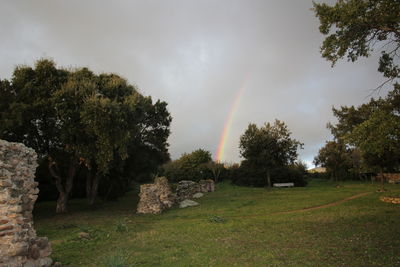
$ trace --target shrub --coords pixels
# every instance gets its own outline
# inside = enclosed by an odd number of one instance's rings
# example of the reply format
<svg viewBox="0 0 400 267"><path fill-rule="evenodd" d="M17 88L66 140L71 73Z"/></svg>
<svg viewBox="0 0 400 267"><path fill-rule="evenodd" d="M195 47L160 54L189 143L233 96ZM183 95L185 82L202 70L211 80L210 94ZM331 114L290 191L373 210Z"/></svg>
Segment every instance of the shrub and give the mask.
<svg viewBox="0 0 400 267"><path fill-rule="evenodd" d="M182 180L187 180L198 181L202 179L209 179L214 176L210 167L210 162L212 162L211 153L202 149L198 149L189 154L184 154L178 159L164 164L160 170L160 175L167 177L170 182L178 182Z"/></svg>
<svg viewBox="0 0 400 267"><path fill-rule="evenodd" d="M265 171L251 166L251 165L244 163L239 167L230 169L230 178L232 182L237 185L249 186L262 187L267 185L266 175ZM307 186L306 171L304 167L297 164L293 164L293 165L276 168L271 171L271 183L278 183L293 182L295 186Z"/></svg>

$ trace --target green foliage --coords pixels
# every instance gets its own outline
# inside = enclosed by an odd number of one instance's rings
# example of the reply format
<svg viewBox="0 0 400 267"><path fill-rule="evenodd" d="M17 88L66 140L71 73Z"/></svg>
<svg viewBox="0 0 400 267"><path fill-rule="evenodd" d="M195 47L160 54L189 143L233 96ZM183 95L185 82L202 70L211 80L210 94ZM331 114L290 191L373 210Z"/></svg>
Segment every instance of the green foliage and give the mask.
<svg viewBox="0 0 400 267"><path fill-rule="evenodd" d="M379 110L374 113L369 119L358 125L346 137L350 144L354 145L364 152L364 158L370 166L388 170L398 167L400 156L400 120L399 116Z"/></svg>
<svg viewBox="0 0 400 267"><path fill-rule="evenodd" d="M353 62L362 57L368 57L373 50L379 48L381 52L378 71L382 73L388 80L396 82L400 78L399 57L397 52L400 47L400 2L396 0L341 0L332 5L314 3L314 11L320 22L320 32L326 36L321 48L322 56L334 64L340 59L344 57ZM336 177L339 170L344 170L348 172L359 173L383 168L394 170L398 168L399 156L395 151L398 147L399 104L398 97L399 85L394 82L394 89L389 95L387 99L372 100L368 103L357 107L342 107L333 111L339 122L335 125L328 124L335 138L335 142L328 142L324 148L320 150L320 155L316 157L316 162L326 166ZM334 143L339 144L343 147L340 151L334 148Z"/></svg>
<svg viewBox="0 0 400 267"><path fill-rule="evenodd" d="M48 159L48 162L41 161L41 174L54 180L60 195L65 195L64 201L67 201L73 187L74 178L87 179L87 195L93 202L100 186L103 196L118 196L117 190L129 188L129 183L138 177L148 176L169 158L167 141L171 119L166 103L161 101L153 102L151 98L144 96L124 79L114 74L95 74L86 68L67 70L57 68L52 60L43 59L37 61L34 68L22 66L16 68L10 81L0 81L0 138L23 143L35 149L43 159ZM42 170L47 163L49 172ZM38 180L48 181L47 177ZM105 186L109 190L103 190Z"/></svg>
<svg viewBox="0 0 400 267"><path fill-rule="evenodd" d="M161 174L169 179L169 181L176 182L183 180L187 180L198 181L202 179L209 179L213 177L213 173L212 168L216 167L212 163L211 153L202 149L198 149L188 154L184 153L179 159L164 164L161 170Z"/></svg>
<svg viewBox="0 0 400 267"><path fill-rule="evenodd" d="M268 168L287 165L293 163L296 159L298 155L297 153L297 149L302 147L303 144L296 140L290 137L291 133L283 121L275 120L274 124L266 123L263 127L259 128L254 124L250 124L244 134L240 138L240 153L246 160L257 166L262 166Z"/></svg>
<svg viewBox="0 0 400 267"><path fill-rule="evenodd" d="M210 162L212 160L211 153L208 151L202 149L198 149L188 154L184 153L180 158L181 161L185 167L189 168L200 165L201 164Z"/></svg>
<svg viewBox="0 0 400 267"><path fill-rule="evenodd" d="M262 187L266 186L265 171L261 169L251 165L247 161L243 161L240 167L233 169L229 177L233 184L244 186ZM296 187L301 187L307 185L307 175L306 170L302 164L295 163L290 165L270 169L271 184L276 183L280 183L293 182Z"/></svg>
<svg viewBox="0 0 400 267"><path fill-rule="evenodd" d="M397 52L400 46L400 2L396 0L339 0L332 6L325 3L314 3L314 12L320 21L319 31L326 36L321 48L322 56L334 64L341 58L346 57L351 61L355 61L360 57L368 57L373 49L378 47L386 49L381 52L381 56L379 62L379 71L383 73L386 78L395 79L399 78L400 70L398 63L399 58Z"/></svg>
<svg viewBox="0 0 400 267"><path fill-rule="evenodd" d="M295 139L291 138L291 133L283 121L275 120L274 124L266 123L263 127L259 128L254 124L250 124L244 134L240 138L240 153L245 159L242 163L243 167L249 175L249 179L260 177L256 179L258 180L264 176L264 182L261 184L271 186L271 181L270 174L273 169L283 168L294 163L298 156L297 152L298 148L302 148L303 144ZM251 182L250 184L258 185L260 184ZM251 175L252 172L255 175Z"/></svg>
<svg viewBox="0 0 400 267"><path fill-rule="evenodd" d="M306 170L302 164L300 163L295 163L288 166L281 168L274 169L271 174L272 179L272 183L286 183L293 182L295 187L303 187L307 185L308 183L307 178L307 174Z"/></svg>
<svg viewBox="0 0 400 267"><path fill-rule="evenodd" d="M319 150L318 155L314 159L314 165L319 166L325 167L327 171L335 181L342 180L346 177L351 167L351 157L352 153L350 149L346 147L345 143L334 141L327 141L324 147Z"/></svg>
<svg viewBox="0 0 400 267"><path fill-rule="evenodd" d="M240 167L230 169L230 177L229 177L232 183L237 185L244 186L249 186L262 187L266 185L266 179L265 177L266 175L264 170L251 165L248 161L243 161Z"/></svg>
<svg viewBox="0 0 400 267"><path fill-rule="evenodd" d="M25 66L20 66L15 68L11 81L2 81L0 96L1 117L0 130L0 138L11 141L22 142L36 151L41 156L46 155L60 148L60 139L59 141L60 130L55 111L52 96L61 86L67 80L67 72L56 68L54 62L44 59L36 62L35 69Z"/></svg>
<svg viewBox="0 0 400 267"><path fill-rule="evenodd" d="M215 182L219 182L219 181L223 180L224 174L226 170L223 164L213 161L209 161L207 164L207 169L211 171L213 178Z"/></svg>
<svg viewBox="0 0 400 267"><path fill-rule="evenodd" d="M336 141L330 141L320 150L319 154L315 159L315 163L327 167L329 171L336 172L343 170L355 174L361 177L361 173L383 171L399 171L400 152L400 85L395 83L394 90L390 92L386 98L372 99L367 103L354 108L354 106L348 107L344 106L339 109L333 109L334 113L338 120L336 125L328 124Z"/></svg>
<svg viewBox="0 0 400 267"><path fill-rule="evenodd" d="M375 111L381 109L385 102L383 99L378 99L376 100L372 98L368 103L361 105L357 107L352 106L348 107L346 106L342 106L339 108L332 108L333 114L337 119L337 123L334 125L328 122L328 127L333 135L335 139L343 141L345 140L340 140L347 134L352 131L355 126L361 123L370 118L370 117Z"/></svg>

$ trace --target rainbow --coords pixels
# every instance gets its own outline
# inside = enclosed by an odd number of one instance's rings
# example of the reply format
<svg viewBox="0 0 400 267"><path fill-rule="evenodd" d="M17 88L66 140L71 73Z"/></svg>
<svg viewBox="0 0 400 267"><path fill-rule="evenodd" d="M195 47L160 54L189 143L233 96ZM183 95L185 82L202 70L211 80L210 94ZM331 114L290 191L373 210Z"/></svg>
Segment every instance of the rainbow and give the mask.
<svg viewBox="0 0 400 267"><path fill-rule="evenodd" d="M226 121L221 135L220 140L217 151L216 161L221 163L224 158L225 146L230 133L231 128L233 120L240 102L242 96L245 88L245 84L243 84L239 89L236 94L235 98L233 102Z"/></svg>

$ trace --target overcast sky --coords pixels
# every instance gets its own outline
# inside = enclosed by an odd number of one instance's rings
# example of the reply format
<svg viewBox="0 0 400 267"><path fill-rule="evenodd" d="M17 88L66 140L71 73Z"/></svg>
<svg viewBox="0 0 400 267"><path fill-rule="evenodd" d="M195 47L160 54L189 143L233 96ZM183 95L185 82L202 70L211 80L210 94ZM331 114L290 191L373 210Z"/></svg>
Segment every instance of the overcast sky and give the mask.
<svg viewBox="0 0 400 267"><path fill-rule="evenodd" d="M261 125L265 122L273 122L275 118L285 121L294 137L305 144L299 158L310 163L320 147L331 137L326 127L327 122L334 121L331 110L332 106L357 105L367 101L370 90L377 87L382 79L377 70L377 58L373 57L354 63L340 62L334 68L320 56L319 50L323 37L318 30L318 21L311 10L312 0L212 0L154 0L130 1L68 0L26 1L0 0L0 79L9 78L15 66L21 64L33 65L36 60L43 57L51 58L61 67L88 67L96 72L114 72L124 77L131 83L137 85L142 93L167 102L173 118L169 142L172 159L178 158L182 153L201 148L208 150L215 156L222 131L237 92L241 87L245 87L233 120L225 150L225 162L237 162L241 160L238 147L240 136L251 122Z"/></svg>

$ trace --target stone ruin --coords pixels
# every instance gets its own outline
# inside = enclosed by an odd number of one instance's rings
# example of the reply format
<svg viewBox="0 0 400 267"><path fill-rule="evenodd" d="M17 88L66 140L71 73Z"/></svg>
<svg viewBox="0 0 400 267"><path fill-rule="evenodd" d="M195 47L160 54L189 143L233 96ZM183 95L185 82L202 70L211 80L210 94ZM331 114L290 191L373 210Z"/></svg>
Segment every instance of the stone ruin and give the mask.
<svg viewBox="0 0 400 267"><path fill-rule="evenodd" d="M169 186L167 178L163 177L156 177L153 184L147 184L141 185L140 190L140 199L139 203L137 207L137 212L145 214L156 214L160 213L164 210L173 206L175 201L175 197L172 193L170 186Z"/></svg>
<svg viewBox="0 0 400 267"><path fill-rule="evenodd" d="M202 193L209 192L214 192L215 190L215 184L213 180L209 179L205 180L200 180L199 182L200 188L200 192L204 192Z"/></svg>
<svg viewBox="0 0 400 267"><path fill-rule="evenodd" d="M194 194L201 191L200 184L193 181L185 180L183 180L179 182L178 183L176 190L177 197L179 201L181 201L192 198Z"/></svg>
<svg viewBox="0 0 400 267"><path fill-rule="evenodd" d="M213 180L209 179L205 180L200 180L199 183L187 180L183 180L179 182L178 183L176 191L177 196L178 200L182 201L186 199L192 199L195 194L200 192L203 193L210 192L214 192L215 190L215 185Z"/></svg>
<svg viewBox="0 0 400 267"><path fill-rule="evenodd" d="M393 184L400 183L400 173L386 173L380 174L380 173L376 176L376 180L381 181L382 181L382 179L387 182ZM383 174L383 178L382 176Z"/></svg>
<svg viewBox="0 0 400 267"><path fill-rule="evenodd" d="M184 180L179 182L176 190L176 194L173 194L169 185L166 177L156 177L154 183L141 185L140 190L140 200L137 209L137 213L150 214L159 214L164 210L172 207L176 203L182 204L184 201L195 198L194 196L199 193L212 192L215 190L214 181L210 179L206 180L202 180L198 183L191 181ZM179 205L182 207L198 205L198 203L192 201L187 205Z"/></svg>
<svg viewBox="0 0 400 267"><path fill-rule="evenodd" d="M34 181L34 177L37 165L37 156L34 150L26 147L22 144L8 142L0 139L0 266L15 267L19 266L30 267L36 267L51 266L52 261L49 257L51 250L50 245L46 237L37 237L33 224L32 211L39 191L37 187L38 183Z"/></svg>

